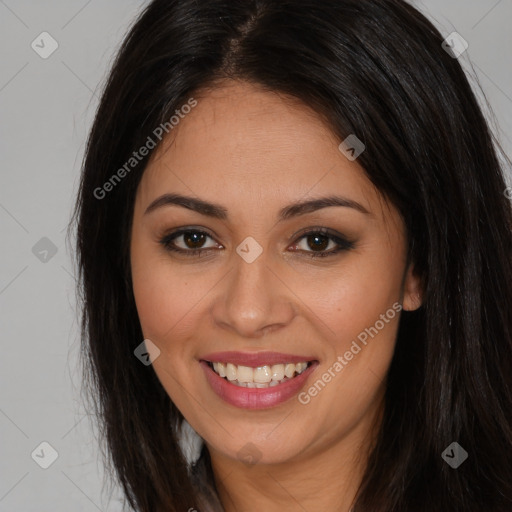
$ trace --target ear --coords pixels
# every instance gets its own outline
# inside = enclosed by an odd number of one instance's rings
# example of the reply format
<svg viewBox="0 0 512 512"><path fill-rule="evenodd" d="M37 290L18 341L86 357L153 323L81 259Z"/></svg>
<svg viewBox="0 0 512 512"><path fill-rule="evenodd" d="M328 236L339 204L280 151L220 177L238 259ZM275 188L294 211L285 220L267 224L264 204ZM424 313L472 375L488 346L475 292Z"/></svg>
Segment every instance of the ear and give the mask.
<svg viewBox="0 0 512 512"><path fill-rule="evenodd" d="M423 297L423 293L421 279L415 272L414 265L410 263L405 274L403 286L403 309L406 311L413 311L417 309L422 305Z"/></svg>

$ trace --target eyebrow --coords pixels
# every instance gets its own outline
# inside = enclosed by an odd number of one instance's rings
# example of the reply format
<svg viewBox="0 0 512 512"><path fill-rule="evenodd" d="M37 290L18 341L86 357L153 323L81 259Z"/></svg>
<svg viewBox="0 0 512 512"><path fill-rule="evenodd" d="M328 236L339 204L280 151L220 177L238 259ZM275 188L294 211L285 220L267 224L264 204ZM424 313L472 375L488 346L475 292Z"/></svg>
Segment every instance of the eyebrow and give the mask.
<svg viewBox="0 0 512 512"><path fill-rule="evenodd" d="M144 215L148 214L162 207L170 205L177 205L215 219L224 220L228 220L228 210L224 207L218 204L212 203L199 199L178 194L164 194L153 201L146 209ZM359 203L353 200L339 196L328 196L290 204L279 211L278 219L281 221L316 211L328 207L345 207L354 209L366 215L372 215L368 210Z"/></svg>

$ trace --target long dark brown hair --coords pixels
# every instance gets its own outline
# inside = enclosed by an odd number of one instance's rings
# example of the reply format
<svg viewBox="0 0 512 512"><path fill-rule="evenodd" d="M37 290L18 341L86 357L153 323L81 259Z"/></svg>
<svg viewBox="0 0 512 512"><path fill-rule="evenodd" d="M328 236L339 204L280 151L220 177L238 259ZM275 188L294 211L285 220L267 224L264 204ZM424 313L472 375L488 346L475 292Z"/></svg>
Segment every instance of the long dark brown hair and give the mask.
<svg viewBox="0 0 512 512"><path fill-rule="evenodd" d="M192 97L225 79L241 80L292 96L315 109L341 140L353 133L367 146L358 160L375 186L401 212L407 230L409 254L424 284L423 305L417 312L402 312L394 357L389 371L383 422L357 496L354 512L508 512L512 511L512 215L499 158L499 149L459 62L442 47L443 35L421 14L406 2L391 0L154 0L143 10L123 42L106 83L88 141L74 217L82 322L84 381L106 448L106 464L122 486L129 506L143 512L182 512L202 505L198 480L213 486L208 454L204 452L201 480L189 473L173 432L183 419L150 367L142 365L133 351L144 340L132 292L129 245L135 194L149 157L145 157L117 181L111 179L153 133ZM455 470L442 459L442 452L455 441L468 452L468 459Z"/></svg>

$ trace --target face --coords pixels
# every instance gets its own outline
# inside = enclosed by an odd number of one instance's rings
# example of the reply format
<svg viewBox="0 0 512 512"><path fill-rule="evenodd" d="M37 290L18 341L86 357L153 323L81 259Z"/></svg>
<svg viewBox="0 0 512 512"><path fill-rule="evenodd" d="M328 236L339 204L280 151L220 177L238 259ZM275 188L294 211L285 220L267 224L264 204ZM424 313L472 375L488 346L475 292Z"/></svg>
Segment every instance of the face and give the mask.
<svg viewBox="0 0 512 512"><path fill-rule="evenodd" d="M206 442L211 452L235 461L248 455L263 464L307 459L353 436L354 443L365 439L381 407L385 376L392 357L401 309L413 309L419 306L418 280L406 262L406 237L400 214L375 189L356 161L350 161L338 148L340 142L314 112L298 102L244 83L228 83L197 98L197 104L169 134L165 144L155 151L142 178L135 201L131 245L131 263L134 296L145 339L151 340L161 351L153 363L154 371L173 402Z"/></svg>

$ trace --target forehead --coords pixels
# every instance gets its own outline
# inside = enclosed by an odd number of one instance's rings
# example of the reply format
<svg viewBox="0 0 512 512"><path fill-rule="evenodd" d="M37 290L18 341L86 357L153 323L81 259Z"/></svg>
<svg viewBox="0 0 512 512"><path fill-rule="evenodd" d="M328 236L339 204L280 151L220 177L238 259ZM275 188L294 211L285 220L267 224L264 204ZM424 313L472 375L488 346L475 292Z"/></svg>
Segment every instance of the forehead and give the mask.
<svg viewBox="0 0 512 512"><path fill-rule="evenodd" d="M356 161L350 161L337 149L340 141L316 112L296 99L243 82L229 82L224 86L195 95L197 105L187 114L182 117L152 156L142 179L138 194L139 200L147 206L158 194L174 191L190 194L254 212L256 208L277 210L283 204L313 196L337 193L349 196L372 212L382 199Z"/></svg>
<svg viewBox="0 0 512 512"><path fill-rule="evenodd" d="M296 99L274 92L265 91L257 86L243 82L228 82L222 87L203 92L197 99L197 106L180 120L159 149L157 157L169 152L169 162L193 158L195 163L207 162L207 167L221 167L218 162L223 164L223 170L235 176L245 172L271 176L277 169L282 171L291 168L293 164L302 161L304 157L317 160L323 154L319 167L332 155L332 148L336 143L336 138L313 110ZM331 150L326 152L328 146Z"/></svg>

